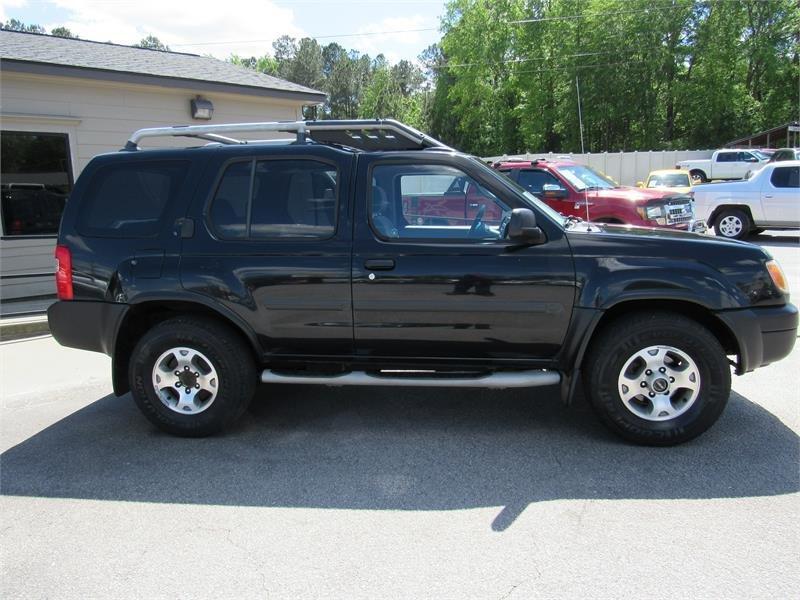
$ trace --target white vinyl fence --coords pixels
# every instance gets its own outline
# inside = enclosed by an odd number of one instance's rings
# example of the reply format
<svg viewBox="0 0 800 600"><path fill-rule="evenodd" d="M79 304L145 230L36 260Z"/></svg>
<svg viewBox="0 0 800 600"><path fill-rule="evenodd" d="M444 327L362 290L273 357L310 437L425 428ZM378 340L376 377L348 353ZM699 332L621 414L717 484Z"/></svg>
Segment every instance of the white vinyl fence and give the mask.
<svg viewBox="0 0 800 600"><path fill-rule="evenodd" d="M483 160L490 161L505 160L509 159L530 160L541 158L549 160L568 159L594 168L610 177L622 185L634 186L637 182L645 180L650 171L658 169L674 168L678 161L710 158L714 150L700 150L686 151L653 151L635 152L568 154L562 153L530 153L519 155L488 157Z"/></svg>

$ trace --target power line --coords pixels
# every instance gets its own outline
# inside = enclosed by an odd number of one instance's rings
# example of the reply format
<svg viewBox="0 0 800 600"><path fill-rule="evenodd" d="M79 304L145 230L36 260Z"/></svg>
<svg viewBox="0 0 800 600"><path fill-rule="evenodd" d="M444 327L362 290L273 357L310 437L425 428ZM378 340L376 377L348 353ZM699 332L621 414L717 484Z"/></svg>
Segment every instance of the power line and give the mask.
<svg viewBox="0 0 800 600"><path fill-rule="evenodd" d="M438 28L418 28L414 29L397 30L340 34L324 35L309 35L303 37L309 37L315 39L326 39L380 35L429 31L438 31ZM258 39L254 40L236 40L207 42L176 44L170 46L179 47L220 45L233 44L267 43L275 40L272 39Z"/></svg>
<svg viewBox="0 0 800 600"><path fill-rule="evenodd" d="M625 14L642 14L654 11L662 11L675 10L677 6L670 6L666 7L650 7L646 9L601 12L559 16L528 19L511 21L506 22L509 24L520 24L544 22L564 20L569 20L596 17L601 16L611 16ZM690 6L688 4L683 6Z"/></svg>

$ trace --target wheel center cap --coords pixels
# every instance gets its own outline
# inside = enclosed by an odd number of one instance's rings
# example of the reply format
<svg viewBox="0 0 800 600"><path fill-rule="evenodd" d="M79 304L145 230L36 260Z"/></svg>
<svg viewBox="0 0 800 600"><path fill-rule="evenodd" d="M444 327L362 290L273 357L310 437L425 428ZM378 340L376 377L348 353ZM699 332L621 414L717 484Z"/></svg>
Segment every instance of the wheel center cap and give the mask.
<svg viewBox="0 0 800 600"><path fill-rule="evenodd" d="M668 389L669 385L667 380L663 378L659 378L654 381L652 385L654 391L661 393L665 392Z"/></svg>
<svg viewBox="0 0 800 600"><path fill-rule="evenodd" d="M179 381L187 388L192 388L197 384L197 379L194 374L190 371L183 371L178 377Z"/></svg>

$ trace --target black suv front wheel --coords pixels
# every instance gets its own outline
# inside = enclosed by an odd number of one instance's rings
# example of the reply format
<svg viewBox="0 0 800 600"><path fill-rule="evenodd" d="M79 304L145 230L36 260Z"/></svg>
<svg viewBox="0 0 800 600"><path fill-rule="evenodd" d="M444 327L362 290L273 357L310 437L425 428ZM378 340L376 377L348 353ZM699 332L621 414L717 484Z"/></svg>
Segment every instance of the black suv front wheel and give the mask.
<svg viewBox="0 0 800 600"><path fill-rule="evenodd" d="M130 385L134 399L142 412L156 426L173 435L196 437L211 435L229 426L243 414L252 399L256 382L256 368L250 351L239 337L226 327L209 319L193 317L179 317L158 324L144 335L134 349L129 366Z"/></svg>
<svg viewBox="0 0 800 600"><path fill-rule="evenodd" d="M716 422L725 407L730 393L731 379L730 368L725 352L716 338L699 323L677 314L651 312L637 314L616 321L602 331L591 347L585 378L587 396L600 418L612 431L633 442L648 445L665 446L679 444L698 436Z"/></svg>

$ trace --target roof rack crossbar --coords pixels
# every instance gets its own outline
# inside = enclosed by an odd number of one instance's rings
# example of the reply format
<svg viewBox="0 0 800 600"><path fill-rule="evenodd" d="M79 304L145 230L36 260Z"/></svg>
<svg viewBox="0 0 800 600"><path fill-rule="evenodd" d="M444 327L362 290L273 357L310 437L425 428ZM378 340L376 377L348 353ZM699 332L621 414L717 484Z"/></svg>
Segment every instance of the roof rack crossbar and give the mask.
<svg viewBox="0 0 800 600"><path fill-rule="evenodd" d="M201 125L188 125L140 129L133 133L125 146L125 150L137 150L142 139L154 137L195 137L230 144L239 144L247 142L225 134L268 132L294 133L299 143L305 142L308 133L316 131L343 131L355 138L360 137L360 132L373 136L378 132L383 133L387 139L401 138L425 148L429 147L451 149L445 144L413 128L392 119L366 120L290 121Z"/></svg>

